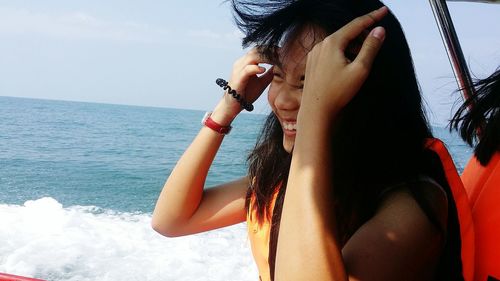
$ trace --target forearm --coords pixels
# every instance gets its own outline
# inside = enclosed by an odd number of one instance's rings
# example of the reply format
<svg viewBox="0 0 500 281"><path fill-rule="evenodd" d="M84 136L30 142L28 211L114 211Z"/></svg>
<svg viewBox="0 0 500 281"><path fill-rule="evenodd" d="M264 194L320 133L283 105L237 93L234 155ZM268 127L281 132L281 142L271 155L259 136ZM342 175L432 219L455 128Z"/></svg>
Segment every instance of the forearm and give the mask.
<svg viewBox="0 0 500 281"><path fill-rule="evenodd" d="M303 93L298 117L297 132L281 220L277 251L275 275L276 280L327 280L344 281L348 279L337 234L336 224L331 193L334 188L329 174L331 153L330 146L330 126L342 108L348 104L359 90L367 77L374 59L385 37L385 30L381 27L374 28L365 39L359 52L353 62L345 57L347 42L358 36L377 21L383 18L389 12L385 6L365 16L359 17L315 45L308 54L307 59Z"/></svg>
<svg viewBox="0 0 500 281"><path fill-rule="evenodd" d="M330 141L329 130L331 114L322 116L316 110L315 114L299 115L298 126L290 171L281 219L276 261L275 280L347 280L342 259L341 250L335 232L335 219L333 215L331 198L332 186L329 170L331 166L329 146ZM301 108L302 113L307 110L306 108Z"/></svg>
<svg viewBox="0 0 500 281"><path fill-rule="evenodd" d="M183 225L196 211L202 199L205 182L209 169L222 142L224 136L217 133L207 127L203 126L198 134L177 163L166 182L156 204L152 219L152 224L155 229L161 233L173 231L177 226ZM229 125L234 117L226 115L224 110L219 104L214 111L211 117L212 119L222 125Z"/></svg>
<svg viewBox="0 0 500 281"><path fill-rule="evenodd" d="M188 222L194 222L198 225L195 230L191 227L190 233L221 226L244 219L243 204L237 204L237 207L226 209L235 201L243 201L248 182L244 179L222 186L218 189L211 189L204 193L203 189L209 168L221 144L223 136L204 126L195 139L178 162L168 179L160 195L153 214L152 227L162 234L169 233L178 234L177 230L186 226ZM254 48L234 63L229 85L242 98L248 103L254 103L273 79L273 73L258 65L262 63L269 63L259 55L258 48ZM225 93L222 99L214 110L211 117L215 122L223 126L229 125L232 121L242 110L241 103L233 96ZM195 215L201 214L205 216L201 219ZM231 187L231 192L227 191ZM224 192L219 192L221 188ZM181 230L181 235L185 232Z"/></svg>

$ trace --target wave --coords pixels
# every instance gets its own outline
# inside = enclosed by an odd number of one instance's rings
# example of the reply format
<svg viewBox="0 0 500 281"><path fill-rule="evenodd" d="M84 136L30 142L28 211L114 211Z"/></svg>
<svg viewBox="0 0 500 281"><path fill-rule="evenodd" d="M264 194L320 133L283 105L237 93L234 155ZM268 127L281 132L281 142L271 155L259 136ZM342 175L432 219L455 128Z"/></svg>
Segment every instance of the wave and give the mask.
<svg viewBox="0 0 500 281"><path fill-rule="evenodd" d="M12 205L0 204L0 272L2 272L57 281L80 281L101 280L105 281L160 280L239 280L255 280L258 275L251 254L244 223L237 225L200 234L177 238L166 238L153 231L150 226L151 214L119 212L91 206L80 206L64 207L53 198L46 197L36 200L30 200L21 205Z"/></svg>

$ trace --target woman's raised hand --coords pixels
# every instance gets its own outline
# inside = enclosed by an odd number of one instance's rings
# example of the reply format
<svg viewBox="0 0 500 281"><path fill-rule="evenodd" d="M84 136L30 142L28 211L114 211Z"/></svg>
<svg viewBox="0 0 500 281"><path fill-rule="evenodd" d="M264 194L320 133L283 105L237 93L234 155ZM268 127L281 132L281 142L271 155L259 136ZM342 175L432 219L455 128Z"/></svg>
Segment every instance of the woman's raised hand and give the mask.
<svg viewBox="0 0 500 281"><path fill-rule="evenodd" d="M308 55L307 60L304 87L301 108L308 111L312 111L322 110L331 116L332 113L336 113L341 109L352 99L362 86L370 71L373 62L385 38L385 30L381 27L377 27L372 30L365 39L361 48L355 59L351 62L344 54L349 43L360 35L368 28L381 19L387 14L388 10L385 6L368 14L355 19L336 32L327 37L321 42L315 45Z"/></svg>
<svg viewBox="0 0 500 281"><path fill-rule="evenodd" d="M230 79L228 85L244 98L249 103L255 102L265 89L271 82L273 78L273 73L272 69L267 69L258 65L267 62L258 52L257 48L252 48L247 54L235 61ZM232 97L231 95L225 94L223 103L218 105L218 107L224 106L229 116L233 118L242 110L240 105L237 100Z"/></svg>

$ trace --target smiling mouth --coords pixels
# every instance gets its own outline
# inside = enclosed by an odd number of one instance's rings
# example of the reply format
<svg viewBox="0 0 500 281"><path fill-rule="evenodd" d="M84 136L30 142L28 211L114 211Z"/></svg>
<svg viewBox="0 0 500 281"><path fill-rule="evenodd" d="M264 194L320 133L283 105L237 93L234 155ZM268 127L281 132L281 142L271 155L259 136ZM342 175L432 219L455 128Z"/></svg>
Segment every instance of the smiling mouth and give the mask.
<svg viewBox="0 0 500 281"><path fill-rule="evenodd" d="M285 134L292 135L296 133L296 126L297 126L296 122L291 122L283 121L282 124L283 130Z"/></svg>

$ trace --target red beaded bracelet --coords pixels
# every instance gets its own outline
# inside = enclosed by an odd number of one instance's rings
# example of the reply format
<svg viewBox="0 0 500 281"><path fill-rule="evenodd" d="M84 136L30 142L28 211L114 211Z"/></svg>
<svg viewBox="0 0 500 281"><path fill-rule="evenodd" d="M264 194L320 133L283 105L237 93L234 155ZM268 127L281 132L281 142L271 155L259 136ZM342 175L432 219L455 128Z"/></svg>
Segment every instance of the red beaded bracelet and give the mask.
<svg viewBox="0 0 500 281"><path fill-rule="evenodd" d="M204 117L203 118L201 123L205 126L222 135L226 135L229 134L232 128L232 126L223 126L214 121L211 117L212 112L206 112Z"/></svg>

